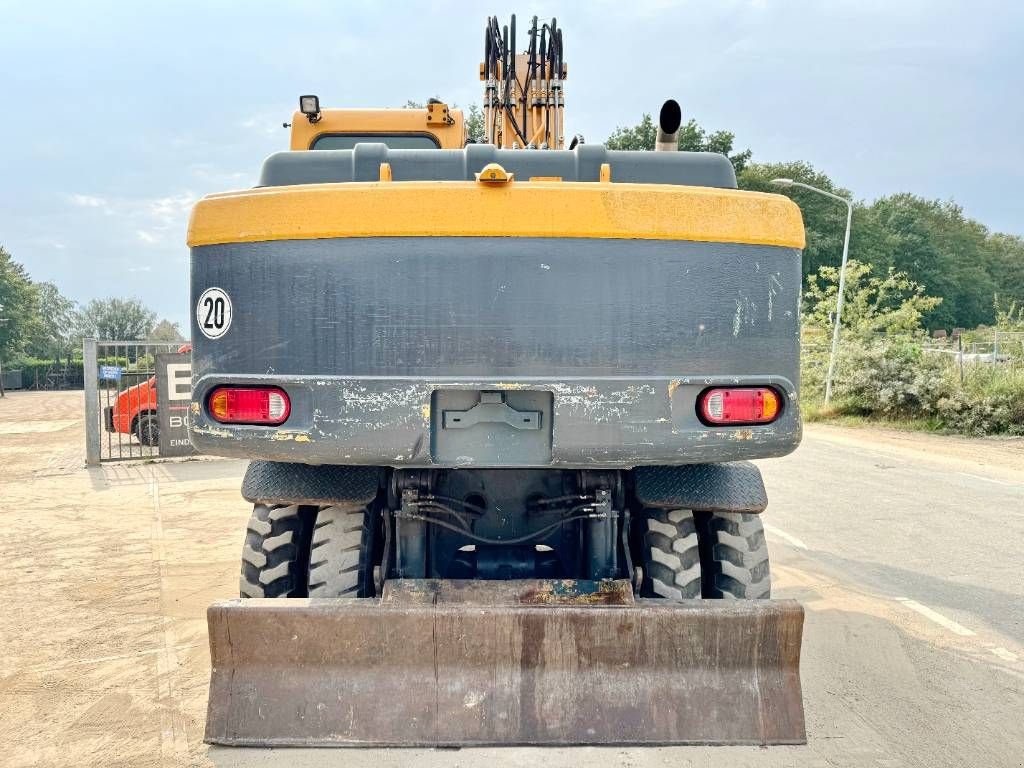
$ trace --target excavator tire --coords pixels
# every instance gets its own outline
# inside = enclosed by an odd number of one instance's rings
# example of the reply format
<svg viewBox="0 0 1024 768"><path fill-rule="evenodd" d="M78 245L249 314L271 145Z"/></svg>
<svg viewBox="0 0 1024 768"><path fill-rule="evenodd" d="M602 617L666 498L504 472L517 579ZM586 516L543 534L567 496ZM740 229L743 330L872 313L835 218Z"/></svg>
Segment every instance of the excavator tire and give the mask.
<svg viewBox="0 0 1024 768"><path fill-rule="evenodd" d="M242 598L306 597L307 575L310 541L317 508L303 505L273 505L255 504L249 521L242 553L240 592Z"/></svg>
<svg viewBox="0 0 1024 768"><path fill-rule="evenodd" d="M372 558L375 541L375 516L365 507L326 506L318 510L313 534L309 562L308 592L310 597L374 597L373 563Z"/></svg>
<svg viewBox="0 0 1024 768"><path fill-rule="evenodd" d="M702 572L696 523L693 513L688 509L666 510L650 508L644 511L646 529L643 541L645 580L644 592L649 596L660 597L677 601L700 598L702 594Z"/></svg>
<svg viewBox="0 0 1024 768"><path fill-rule="evenodd" d="M701 552L701 568L703 572L703 598L768 599L770 595L770 575L769 556L763 526L759 515L740 513L699 513L696 518Z"/></svg>

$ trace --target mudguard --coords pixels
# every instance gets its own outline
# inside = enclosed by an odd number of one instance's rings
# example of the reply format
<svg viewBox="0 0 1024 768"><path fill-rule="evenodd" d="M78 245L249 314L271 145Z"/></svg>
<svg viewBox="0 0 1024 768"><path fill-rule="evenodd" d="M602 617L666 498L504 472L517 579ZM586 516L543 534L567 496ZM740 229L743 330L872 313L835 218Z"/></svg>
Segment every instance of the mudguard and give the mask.
<svg viewBox="0 0 1024 768"><path fill-rule="evenodd" d="M647 466L637 468L634 473L636 497L644 506L662 508L759 514L767 507L767 496L760 471L753 463L743 461L715 464L698 464L678 466Z"/></svg>
<svg viewBox="0 0 1024 768"><path fill-rule="evenodd" d="M366 506L376 497L381 481L381 471L378 467L325 465L318 466L293 463L256 460L250 463L243 480L242 497L253 503L276 504L304 504L318 506L336 505L355 506Z"/></svg>

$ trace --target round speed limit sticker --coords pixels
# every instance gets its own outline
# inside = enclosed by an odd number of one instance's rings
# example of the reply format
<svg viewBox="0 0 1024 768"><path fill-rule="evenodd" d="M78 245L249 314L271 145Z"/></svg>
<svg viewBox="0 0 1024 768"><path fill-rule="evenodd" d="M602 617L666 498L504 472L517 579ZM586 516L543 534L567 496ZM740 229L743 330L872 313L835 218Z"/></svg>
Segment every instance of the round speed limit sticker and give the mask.
<svg viewBox="0 0 1024 768"><path fill-rule="evenodd" d="M196 309L196 318L200 332L209 339L217 339L223 336L230 327L232 319L232 306L230 298L225 291L217 287L211 287L202 292L197 302Z"/></svg>

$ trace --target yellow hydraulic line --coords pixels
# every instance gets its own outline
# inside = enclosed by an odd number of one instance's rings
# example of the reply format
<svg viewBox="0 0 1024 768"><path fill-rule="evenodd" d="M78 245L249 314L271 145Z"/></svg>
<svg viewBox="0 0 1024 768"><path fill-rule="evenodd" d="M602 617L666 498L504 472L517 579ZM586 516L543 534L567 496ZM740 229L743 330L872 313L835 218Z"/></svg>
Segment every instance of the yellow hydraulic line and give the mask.
<svg viewBox="0 0 1024 768"><path fill-rule="evenodd" d="M542 136L546 129L546 124L541 124L533 136L530 140L529 144L537 144L538 138Z"/></svg>

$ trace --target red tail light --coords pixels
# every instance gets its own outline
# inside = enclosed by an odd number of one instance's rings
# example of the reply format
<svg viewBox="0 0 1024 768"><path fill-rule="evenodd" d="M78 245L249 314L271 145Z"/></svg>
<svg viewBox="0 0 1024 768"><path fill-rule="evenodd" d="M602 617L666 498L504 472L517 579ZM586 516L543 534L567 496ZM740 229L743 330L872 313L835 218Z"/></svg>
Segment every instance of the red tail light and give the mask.
<svg viewBox="0 0 1024 768"><path fill-rule="evenodd" d="M279 388L245 388L219 387L212 392L208 400L210 412L214 419L222 423L252 424L276 426L286 421L290 413L290 401L287 394Z"/></svg>
<svg viewBox="0 0 1024 768"><path fill-rule="evenodd" d="M775 421L781 410L781 400L779 395L774 389L766 387L750 387L746 388L716 388L705 391L698 400L698 410L703 422L713 425L763 424Z"/></svg>

